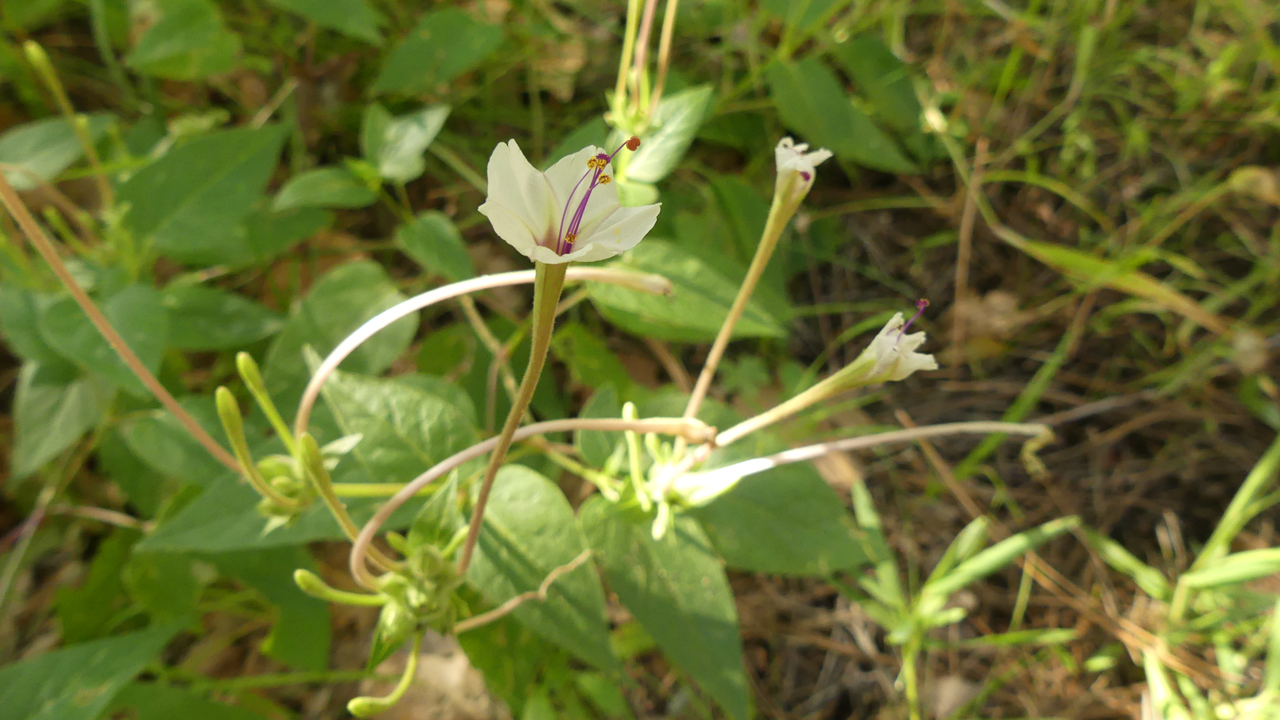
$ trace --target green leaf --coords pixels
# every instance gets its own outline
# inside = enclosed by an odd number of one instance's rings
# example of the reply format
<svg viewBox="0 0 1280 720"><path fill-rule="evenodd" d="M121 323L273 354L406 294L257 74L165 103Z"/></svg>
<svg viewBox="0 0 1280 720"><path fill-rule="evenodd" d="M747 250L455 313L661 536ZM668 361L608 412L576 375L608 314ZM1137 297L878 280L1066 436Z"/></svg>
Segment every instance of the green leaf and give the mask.
<svg viewBox="0 0 1280 720"><path fill-rule="evenodd" d="M455 8L446 8L426 13L416 27L390 52L372 88L373 93L396 92L410 94L433 89L442 84L473 68L498 49L504 41L502 27L475 20L462 10Z"/></svg>
<svg viewBox="0 0 1280 720"><path fill-rule="evenodd" d="M68 380L60 373L48 373L41 364L27 362L20 370L12 410L15 429L11 470L13 478L20 479L33 473L68 449L102 420L108 407L111 394L103 384L92 377L84 376Z"/></svg>
<svg viewBox="0 0 1280 720"><path fill-rule="evenodd" d="M192 560L189 556L173 553L151 553L143 552L133 554L124 570L123 578L133 599L157 621L165 622L177 620L194 615L201 590L192 568Z"/></svg>
<svg viewBox="0 0 1280 720"><path fill-rule="evenodd" d="M65 358L87 371L104 378L120 388L140 397L149 397L150 393L114 350L72 298L63 296L40 309L40 331L45 342ZM133 285L113 295L102 306L103 314L146 368L154 374L158 372L163 353L167 346L169 319L158 292L149 286Z"/></svg>
<svg viewBox="0 0 1280 720"><path fill-rule="evenodd" d="M456 408L450 400L398 378L380 379L335 371L323 388L324 398L346 436L360 435L361 439L352 452L370 476L379 482L407 482L444 459L474 444L477 438L472 418Z"/></svg>
<svg viewBox="0 0 1280 720"><path fill-rule="evenodd" d="M467 253L462 236L452 221L444 214L438 211L428 211L420 214L412 221L398 228L395 239L397 246L424 268L452 282L456 282L474 277L475 269L470 257Z"/></svg>
<svg viewBox="0 0 1280 720"><path fill-rule="evenodd" d="M83 643L0 668L0 707L4 708L6 718L14 720L94 720L112 700L116 693L148 664L182 627L175 624L158 626L134 633Z"/></svg>
<svg viewBox="0 0 1280 720"><path fill-rule="evenodd" d="M848 0L762 0L761 5L771 13L784 20L788 26L797 28L802 31L809 31L819 22L848 2Z"/></svg>
<svg viewBox="0 0 1280 720"><path fill-rule="evenodd" d="M246 218L261 195L274 169L286 132L285 126L272 126L259 129L241 128L216 132L176 147L158 160L138 171L119 190L119 200L130 205L124 220L138 240L152 244L159 252L179 262L200 263Z"/></svg>
<svg viewBox="0 0 1280 720"><path fill-rule="evenodd" d="M4 178L17 190L28 190L37 186L36 179L51 181L83 156L84 149L70 123L64 118L51 118L14 126L0 134L0 163L22 167L28 172L17 169L4 169ZM112 113L92 113L86 115L90 138L96 143L117 120Z"/></svg>
<svg viewBox="0 0 1280 720"><path fill-rule="evenodd" d="M700 522L718 551L729 566L754 572L795 575L826 575L837 571L857 568L868 562L855 536L856 530L842 501L813 468L805 464L790 464L745 478L732 489L706 506L690 510L690 514Z"/></svg>
<svg viewBox="0 0 1280 720"><path fill-rule="evenodd" d="M577 430L574 437L575 446L589 467L602 468L613 453L615 448L623 440L623 433L617 432ZM586 403L579 414L579 418L607 418L614 419L622 417L622 407L617 390L611 385L604 385Z"/></svg>
<svg viewBox="0 0 1280 720"><path fill-rule="evenodd" d="M707 691L733 719L744 720L749 716L749 697L733 595L727 577L705 534L692 519L679 515L661 541L652 539L651 518L624 510L595 495L584 504L579 515L585 532L612 590L670 658L679 667Z"/></svg>
<svg viewBox="0 0 1280 720"><path fill-rule="evenodd" d="M209 0L158 0L146 5L142 17L134 18L140 26L150 26L125 58L126 65L142 74L177 80L193 80L232 71L236 66L241 47L239 37L227 30L215 5Z"/></svg>
<svg viewBox="0 0 1280 720"><path fill-rule="evenodd" d="M629 373L618 358L599 336L580 323L568 322L557 325L552 340L552 351L568 368L573 379L577 384L595 389L610 385L619 390L623 397L629 396L632 382Z"/></svg>
<svg viewBox="0 0 1280 720"><path fill-rule="evenodd" d="M76 368L45 342L39 331L39 313L41 306L51 302L54 296L30 291L15 285L0 283L0 334L13 354L25 360L39 363L48 371L55 371L59 376L70 377L76 373Z"/></svg>
<svg viewBox="0 0 1280 720"><path fill-rule="evenodd" d="M833 47L833 55L872 105L878 117L895 130L904 134L919 132L921 128L921 109L909 76L907 66L893 54L883 41L871 35L860 35Z"/></svg>
<svg viewBox="0 0 1280 720"><path fill-rule="evenodd" d="M829 148L840 158L882 171L898 173L914 173L919 169L906 157L890 137L881 130L859 109L850 102L833 71L817 59L809 58L796 63L779 61L771 65L766 72L770 88L780 115L787 125L801 133L807 142Z"/></svg>
<svg viewBox="0 0 1280 720"><path fill-rule="evenodd" d="M568 656L509 615L458 636L457 640L470 661L484 676L487 689L507 703L513 715L522 713L526 702L533 694L543 673L555 670L557 665L567 665Z"/></svg>
<svg viewBox="0 0 1280 720"><path fill-rule="evenodd" d="M737 286L726 279L707 263L684 250L665 241L649 239L638 245L610 266L661 275L673 282L674 292L671 297L657 296L602 283L591 283L589 287L592 300L607 319L636 335L674 341L699 342L714 339L737 294ZM734 333L734 337L785 337L787 331L753 301L748 303Z"/></svg>
<svg viewBox="0 0 1280 720"><path fill-rule="evenodd" d="M184 483L206 486L231 475L231 471L211 456L205 448L196 441L174 416L165 409L133 414L121 422L118 427L121 437L131 452L153 470ZM212 398L190 396L179 399L179 403L215 438L225 437L215 412Z"/></svg>
<svg viewBox="0 0 1280 720"><path fill-rule="evenodd" d="M406 183L420 176L425 170L423 154L433 141L441 129L451 110L449 105L433 105L418 111L393 117L381 104L373 103L366 109L360 137L363 158L376 168L382 178L391 182Z"/></svg>
<svg viewBox="0 0 1280 720"><path fill-rule="evenodd" d="M115 713L125 712L124 716L133 720L173 720L178 717L184 720L263 720L263 716L238 707L210 700L197 693L181 688L159 683L149 682L128 684L115 696L108 713L108 717L113 717Z"/></svg>
<svg viewBox="0 0 1280 720"><path fill-rule="evenodd" d="M461 507L462 499L459 494L457 473L450 473L449 477L423 505L410 527L408 538L410 546L431 545L443 547L452 539L455 533L467 525Z"/></svg>
<svg viewBox="0 0 1280 720"><path fill-rule="evenodd" d="M223 264L235 267L264 264L329 226L333 220L332 214L324 210L313 208L300 208L279 213L258 209L251 211L229 237L223 238L213 245L201 248L187 247L182 250L184 262L200 265Z"/></svg>
<svg viewBox="0 0 1280 720"><path fill-rule="evenodd" d="M121 580L121 572L128 560L131 548L141 535L136 531L116 528L98 546L86 578L78 587L63 586L58 589L54 602L54 608L60 620L63 641L72 644L102 637L108 633L127 600Z"/></svg>
<svg viewBox="0 0 1280 720"><path fill-rule="evenodd" d="M655 183L667 176L685 155L703 120L711 100L713 89L709 84L687 89L664 98L660 101L653 114L653 130L641 138L642 142L638 150L629 156L624 166L624 175L628 181L643 183ZM618 138L619 144L626 138Z"/></svg>
<svg viewBox="0 0 1280 720"><path fill-rule="evenodd" d="M554 569L572 561L588 547L565 496L553 482L530 469L511 464L499 471L488 503L473 562L467 571L467 580L480 591L488 602L498 605L522 593L537 589ZM546 602L526 602L511 614L542 636L603 670L618 666L610 648L603 589L590 562L558 578L550 587Z"/></svg>
<svg viewBox="0 0 1280 720"><path fill-rule="evenodd" d="M309 344L321 356L330 352L345 337L372 317L405 299L380 265L370 261L356 261L334 268L313 285L267 353L264 370L268 386L273 393L300 393L310 374L303 360L302 349ZM389 326L353 352L342 366L349 371L370 375L379 374L407 350L417 328L417 312ZM298 398L292 397L284 404L292 405Z"/></svg>
<svg viewBox="0 0 1280 720"><path fill-rule="evenodd" d="M264 651L281 662L302 670L321 671L329 667L330 617L327 603L307 595L298 588L292 579L294 570L301 568L315 572L316 567L305 547L295 546L219 554L206 557L224 573L259 591L277 609L275 625L263 644Z"/></svg>
<svg viewBox="0 0 1280 720"><path fill-rule="evenodd" d="M272 204L272 210L277 212L304 207L327 207L350 208L364 207L377 201L378 195L345 168L329 167L311 170L292 177L276 195Z"/></svg>
<svg viewBox="0 0 1280 720"><path fill-rule="evenodd" d="M283 327L283 320L278 314L261 304L242 296L215 288L198 285L172 285L162 290L162 303L172 317L179 319L170 327L170 344L179 349L195 351L229 350L241 348L273 335Z"/></svg>
<svg viewBox="0 0 1280 720"><path fill-rule="evenodd" d="M382 40L380 29L386 22L385 17L366 0L268 0L275 6L294 12L324 28L330 29L374 45L381 45Z"/></svg>

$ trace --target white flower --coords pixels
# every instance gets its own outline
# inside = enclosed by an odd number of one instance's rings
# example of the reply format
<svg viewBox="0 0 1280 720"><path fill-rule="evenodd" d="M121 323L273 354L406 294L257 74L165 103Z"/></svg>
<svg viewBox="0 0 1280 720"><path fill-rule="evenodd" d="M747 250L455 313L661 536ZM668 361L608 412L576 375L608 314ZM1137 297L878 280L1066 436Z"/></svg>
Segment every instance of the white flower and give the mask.
<svg viewBox="0 0 1280 720"><path fill-rule="evenodd" d="M533 167L513 140L497 145L488 163L488 199L478 208L489 220L500 237L533 261L543 263L591 262L613 257L635 246L654 225L661 204L621 208L612 179L610 162L613 156L598 147L590 146L559 161L544 173ZM624 147L634 148L639 142L635 139L618 148L614 155Z"/></svg>
<svg viewBox="0 0 1280 720"><path fill-rule="evenodd" d="M775 192L779 199L797 204L808 192L814 180L816 166L833 156L832 152L824 148L808 153L809 146L805 144L796 145L791 137L784 137L775 148L775 157L777 168Z"/></svg>
<svg viewBox="0 0 1280 720"><path fill-rule="evenodd" d="M896 313L878 334L854 364L861 365L859 361L872 362L871 369L865 376L872 382L900 381L919 370L937 370L938 366L933 355L914 352L925 342L926 336L924 332L905 334L905 325L902 313Z"/></svg>

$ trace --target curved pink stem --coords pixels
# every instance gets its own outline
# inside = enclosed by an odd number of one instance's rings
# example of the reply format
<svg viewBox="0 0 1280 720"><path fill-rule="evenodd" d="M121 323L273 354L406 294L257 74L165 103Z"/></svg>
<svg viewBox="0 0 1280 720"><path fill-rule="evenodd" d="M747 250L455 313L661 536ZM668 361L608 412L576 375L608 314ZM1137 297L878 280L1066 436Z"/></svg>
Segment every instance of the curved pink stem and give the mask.
<svg viewBox="0 0 1280 720"><path fill-rule="evenodd" d="M489 452L497 445L499 437L492 437L445 459L407 484L386 502L363 527L353 543L349 561L352 576L363 586L370 589L377 589L376 578L367 568L364 559L375 535L388 518L403 504L432 482L464 463ZM512 437L512 441L519 441L535 435L575 430L618 431L631 431L677 435L693 443L709 442L714 436L716 430L695 419L689 420L678 418L653 418L637 420L613 419L587 419L579 418L536 423L518 429Z"/></svg>

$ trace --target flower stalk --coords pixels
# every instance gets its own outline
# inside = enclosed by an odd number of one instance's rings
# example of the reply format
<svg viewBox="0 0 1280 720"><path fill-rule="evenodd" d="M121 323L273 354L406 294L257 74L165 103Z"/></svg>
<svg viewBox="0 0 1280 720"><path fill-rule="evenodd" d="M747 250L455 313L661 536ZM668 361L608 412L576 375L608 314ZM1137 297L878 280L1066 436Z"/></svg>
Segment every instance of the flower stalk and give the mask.
<svg viewBox="0 0 1280 720"><path fill-rule="evenodd" d="M484 510L496 475L505 460L514 435L529 405L545 364L555 320L555 313L564 286L566 264L538 263L536 267L531 336L531 348L529 362L506 421L490 458L489 464L482 479L479 492L458 566L459 575L464 574L469 566L482 522Z"/></svg>

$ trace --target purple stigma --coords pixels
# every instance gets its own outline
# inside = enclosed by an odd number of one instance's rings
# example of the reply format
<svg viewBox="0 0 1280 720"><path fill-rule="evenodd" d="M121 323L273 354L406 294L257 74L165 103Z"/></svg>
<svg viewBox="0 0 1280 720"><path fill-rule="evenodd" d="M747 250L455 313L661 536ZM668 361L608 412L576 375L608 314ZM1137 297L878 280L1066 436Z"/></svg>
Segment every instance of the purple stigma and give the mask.
<svg viewBox="0 0 1280 720"><path fill-rule="evenodd" d="M916 303L917 310L910 320L908 320L898 332L898 338L901 338L902 336L915 320L919 318L930 304L927 299L921 298Z"/></svg>

